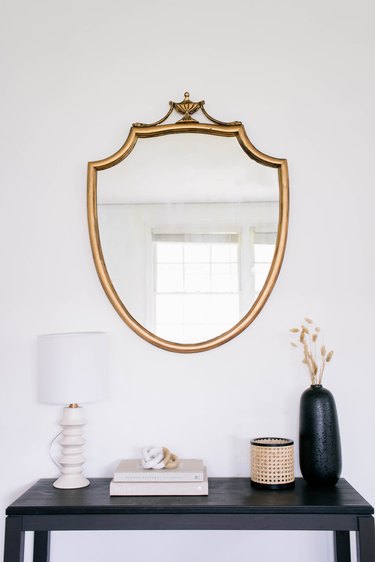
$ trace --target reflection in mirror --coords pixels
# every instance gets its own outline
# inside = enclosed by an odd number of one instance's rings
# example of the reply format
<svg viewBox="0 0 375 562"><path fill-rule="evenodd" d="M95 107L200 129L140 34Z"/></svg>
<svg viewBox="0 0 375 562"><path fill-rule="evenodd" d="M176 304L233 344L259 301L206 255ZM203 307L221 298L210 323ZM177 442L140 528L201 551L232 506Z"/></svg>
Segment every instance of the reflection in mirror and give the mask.
<svg viewBox="0 0 375 562"><path fill-rule="evenodd" d="M107 271L119 298L136 321L158 337L177 343L202 342L216 337L230 329L248 313L263 287L269 273L274 255L279 221L279 181L277 168L264 165L250 158L241 147L236 138L186 132L182 134L138 139L134 150L119 164L99 172L97 190L98 229Z"/></svg>

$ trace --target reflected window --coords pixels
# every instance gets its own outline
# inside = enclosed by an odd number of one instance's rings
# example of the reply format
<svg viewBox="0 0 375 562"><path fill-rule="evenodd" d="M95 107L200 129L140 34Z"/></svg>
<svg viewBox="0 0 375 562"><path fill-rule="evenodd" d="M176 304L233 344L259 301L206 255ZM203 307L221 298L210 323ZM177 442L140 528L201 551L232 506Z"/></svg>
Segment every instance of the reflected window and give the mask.
<svg viewBox="0 0 375 562"><path fill-rule="evenodd" d="M203 341L226 331L238 321L239 311L239 282L240 276L239 249L240 237L238 233L179 233L169 234L152 232L153 260L154 321L156 333L166 339L174 341Z"/></svg>
<svg viewBox="0 0 375 562"><path fill-rule="evenodd" d="M254 295L256 299L264 285L270 270L275 250L276 238L276 232L260 232L254 231L253 235L254 255L254 264L253 268L254 282Z"/></svg>

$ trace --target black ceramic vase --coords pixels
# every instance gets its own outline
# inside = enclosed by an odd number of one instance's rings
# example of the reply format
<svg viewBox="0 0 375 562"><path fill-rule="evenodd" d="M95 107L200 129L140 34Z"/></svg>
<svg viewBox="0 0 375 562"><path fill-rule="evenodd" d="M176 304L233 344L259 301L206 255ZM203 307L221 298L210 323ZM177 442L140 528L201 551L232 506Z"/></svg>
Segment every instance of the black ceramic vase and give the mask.
<svg viewBox="0 0 375 562"><path fill-rule="evenodd" d="M320 385L312 385L301 395L300 409L299 449L300 459L300 466L303 477L308 484L315 485L334 486L340 477L342 465L340 435L335 401L331 392Z"/></svg>

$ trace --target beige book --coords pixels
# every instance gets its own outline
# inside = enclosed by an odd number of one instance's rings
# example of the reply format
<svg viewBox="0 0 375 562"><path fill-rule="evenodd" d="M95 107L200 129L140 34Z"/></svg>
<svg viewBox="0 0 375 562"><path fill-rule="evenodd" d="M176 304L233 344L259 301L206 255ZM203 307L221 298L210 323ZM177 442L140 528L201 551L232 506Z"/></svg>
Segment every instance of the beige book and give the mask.
<svg viewBox="0 0 375 562"><path fill-rule="evenodd" d="M179 467L172 469L143 469L140 459L126 459L121 461L115 471L113 479L116 482L193 482L200 482L204 480L204 469L203 460L199 459L180 459Z"/></svg>
<svg viewBox="0 0 375 562"><path fill-rule="evenodd" d="M189 482L117 482L112 479L110 483L110 496L191 496L208 495L208 482L206 469L204 467L204 481L196 482L197 481Z"/></svg>

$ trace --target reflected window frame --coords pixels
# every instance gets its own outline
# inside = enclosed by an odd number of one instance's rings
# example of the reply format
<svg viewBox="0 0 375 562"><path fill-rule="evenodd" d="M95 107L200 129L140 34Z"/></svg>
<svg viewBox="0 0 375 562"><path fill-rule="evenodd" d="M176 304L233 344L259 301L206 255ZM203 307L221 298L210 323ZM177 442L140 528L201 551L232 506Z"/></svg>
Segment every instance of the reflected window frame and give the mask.
<svg viewBox="0 0 375 562"><path fill-rule="evenodd" d="M241 282L241 233L232 231L216 233L194 233L186 231L179 233L162 233L159 228L157 233L151 233L152 247L152 292L147 296L150 303L148 307L152 329L162 337L167 335L159 329L161 324L157 312L157 300L160 295L182 295L182 302L187 301L183 297L206 296L211 300L216 297L231 295L237 296L237 302L233 303L236 309L232 311L234 316L227 322L218 323L212 320L214 315L210 315L211 320L202 324L211 328L213 334L221 333L233 325L233 318L239 318L239 305ZM181 244L182 250L180 261L176 262L176 265L181 265L182 273L182 291L174 290L158 291L158 266L163 264L157 260L158 247L160 243ZM193 290L184 290L186 286L186 267L190 265L200 265L209 265L209 288L201 291ZM212 286L213 276L213 266L220 263L237 266L233 281L236 285L236 290L213 290ZM193 262L185 260L186 247L191 244L200 244L199 239L209 246L209 260ZM218 244L232 244L236 246L235 257L224 262L217 262L212 259L212 249ZM186 337L186 333L193 324L184 323L184 304L182 304L181 315L181 322L176 322L177 332L183 341Z"/></svg>

